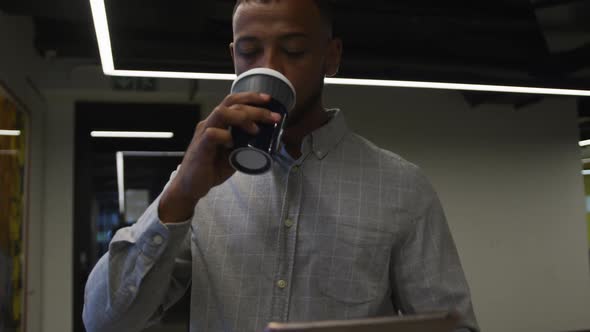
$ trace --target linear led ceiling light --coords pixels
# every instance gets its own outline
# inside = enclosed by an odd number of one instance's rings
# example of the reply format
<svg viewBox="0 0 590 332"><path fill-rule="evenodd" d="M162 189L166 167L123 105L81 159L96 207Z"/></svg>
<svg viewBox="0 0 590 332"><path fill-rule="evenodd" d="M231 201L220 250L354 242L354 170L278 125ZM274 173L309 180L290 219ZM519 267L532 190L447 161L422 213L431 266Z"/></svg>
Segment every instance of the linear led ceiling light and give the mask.
<svg viewBox="0 0 590 332"><path fill-rule="evenodd" d="M188 72L148 71L126 70L119 70L114 68L114 62L112 52L109 29L104 0L90 0L91 7L93 18L100 54L103 71L106 75L113 76L140 77L172 78L189 79L220 80L234 80L237 75L231 74ZM341 78L325 78L325 84L392 87L422 88L479 91L558 95L583 96L590 96L590 90L563 89L494 85L433 82L386 80Z"/></svg>
<svg viewBox="0 0 590 332"><path fill-rule="evenodd" d="M21 135L21 131L19 130L0 130L0 136L19 136Z"/></svg>
<svg viewBox="0 0 590 332"><path fill-rule="evenodd" d="M174 137L174 133L170 132L148 132L126 131L91 131L91 137L100 138L155 138L168 139Z"/></svg>
<svg viewBox="0 0 590 332"><path fill-rule="evenodd" d="M590 140L583 140L585 141L580 141L579 144L580 148L581 147L589 146L590 144Z"/></svg>

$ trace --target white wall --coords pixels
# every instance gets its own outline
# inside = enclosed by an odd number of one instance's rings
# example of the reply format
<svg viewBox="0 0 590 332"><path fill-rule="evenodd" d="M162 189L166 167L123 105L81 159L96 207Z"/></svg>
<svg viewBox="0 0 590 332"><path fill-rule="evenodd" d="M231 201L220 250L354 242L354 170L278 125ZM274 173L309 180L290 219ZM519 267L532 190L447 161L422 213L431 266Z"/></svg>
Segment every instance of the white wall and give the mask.
<svg viewBox="0 0 590 332"><path fill-rule="evenodd" d="M32 44L33 36L31 19L16 17L9 17L0 11L0 40L2 46L0 52L0 78L16 96L28 109L31 122L31 126L29 146L30 150L30 182L29 211L28 238L26 251L27 269L26 299L27 305L25 315L27 319L27 331L40 331L42 322L42 301L43 281L42 270L44 262L42 255L44 242L43 231L43 189L44 173L43 155L44 119L46 106L43 100L26 81L27 76L34 80L43 72L44 62L36 55Z"/></svg>
<svg viewBox="0 0 590 332"><path fill-rule="evenodd" d="M438 191L446 211L472 291L477 316L484 331L559 331L590 328L590 276L582 178L575 103L573 99L552 99L531 107L516 111L508 107L469 108L459 94L439 91L371 88L328 87L328 104L342 105L350 126L380 145L398 153L421 166L430 177Z"/></svg>

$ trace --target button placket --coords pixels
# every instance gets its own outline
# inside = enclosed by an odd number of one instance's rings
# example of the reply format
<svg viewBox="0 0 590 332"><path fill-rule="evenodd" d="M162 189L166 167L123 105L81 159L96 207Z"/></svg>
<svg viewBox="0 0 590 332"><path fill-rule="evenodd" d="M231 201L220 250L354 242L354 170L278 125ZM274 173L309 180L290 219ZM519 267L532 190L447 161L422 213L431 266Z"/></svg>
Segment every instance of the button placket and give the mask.
<svg viewBox="0 0 590 332"><path fill-rule="evenodd" d="M277 287L281 289L283 289L287 287L287 281L282 279L277 281Z"/></svg>
<svg viewBox="0 0 590 332"><path fill-rule="evenodd" d="M281 219L282 226L280 229L278 258L275 283L275 289L273 298L272 313L273 320L282 321L287 321L289 316L289 307L291 287L288 282L292 279L295 252L296 230L296 222L299 214L301 194L301 171L300 166L295 165L287 172L286 187L286 199L282 210Z"/></svg>
<svg viewBox="0 0 590 332"><path fill-rule="evenodd" d="M288 263L285 267L286 270L284 271L282 281L284 281L284 291L287 295L287 302L284 309L282 320L287 321L289 318L289 300L291 296L292 285L288 285L290 280L292 283L295 257L297 234L297 222L299 217L302 191L302 183L303 171L300 165L295 165L289 177L290 187L290 196L291 198L289 208L286 212L284 223L285 253L285 258Z"/></svg>
<svg viewBox="0 0 590 332"><path fill-rule="evenodd" d="M294 226L295 222L291 218L287 218L284 222L284 224L286 228L290 228Z"/></svg>

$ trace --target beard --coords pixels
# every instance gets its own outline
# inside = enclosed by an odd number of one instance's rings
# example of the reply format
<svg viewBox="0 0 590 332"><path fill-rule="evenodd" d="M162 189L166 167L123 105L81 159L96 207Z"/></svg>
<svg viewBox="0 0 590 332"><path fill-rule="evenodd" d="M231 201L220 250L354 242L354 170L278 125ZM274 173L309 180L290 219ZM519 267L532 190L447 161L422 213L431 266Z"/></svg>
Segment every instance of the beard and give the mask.
<svg viewBox="0 0 590 332"><path fill-rule="evenodd" d="M316 83L316 88L312 89L313 93L305 99L297 102L295 108L288 113L287 120L285 124L285 128L293 127L305 120L307 114L311 112L318 104L321 104L322 94L323 89L324 85L324 81L323 76L320 81Z"/></svg>

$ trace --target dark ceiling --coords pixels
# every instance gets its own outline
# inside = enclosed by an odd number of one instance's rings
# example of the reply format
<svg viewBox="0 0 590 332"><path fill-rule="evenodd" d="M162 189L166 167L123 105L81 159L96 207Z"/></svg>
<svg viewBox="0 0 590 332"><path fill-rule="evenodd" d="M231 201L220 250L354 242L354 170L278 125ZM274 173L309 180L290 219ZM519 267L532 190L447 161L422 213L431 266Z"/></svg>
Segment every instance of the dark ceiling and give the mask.
<svg viewBox="0 0 590 332"><path fill-rule="evenodd" d="M590 90L590 0L352 0L336 0L336 33L344 39L345 51L339 77L373 78L531 86ZM115 69L233 73L228 45L231 38L231 16L234 0L105 0L111 33ZM42 56L62 58L81 58L100 63L88 0L0 0L0 9L7 14L33 16L36 48ZM487 103L507 103L519 107L538 101L540 96L465 92L464 97L472 105Z"/></svg>
<svg viewBox="0 0 590 332"><path fill-rule="evenodd" d="M340 76L355 77L520 85L569 88L590 89L590 1L554 0L496 0L492 1L454 0L367 0L363 1L339 0L334 2L337 10L336 31L344 39L345 53ZM234 0L183 0L173 1L151 0L106 0L116 69L172 70L232 73L232 68L227 46L231 38L231 12ZM0 0L0 9L8 14L34 16L36 37L35 44L40 53L60 57L90 58L99 61L88 0ZM554 46L574 37L578 40L565 47Z"/></svg>

